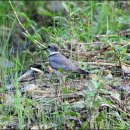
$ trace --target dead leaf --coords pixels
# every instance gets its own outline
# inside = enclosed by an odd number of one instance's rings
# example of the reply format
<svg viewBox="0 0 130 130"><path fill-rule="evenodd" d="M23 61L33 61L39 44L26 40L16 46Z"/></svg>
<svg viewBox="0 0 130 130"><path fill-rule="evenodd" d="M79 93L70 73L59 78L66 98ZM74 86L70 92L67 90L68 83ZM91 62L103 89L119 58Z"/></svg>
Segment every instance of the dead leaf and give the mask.
<svg viewBox="0 0 130 130"><path fill-rule="evenodd" d="M29 84L25 86L22 86L21 89L22 92L30 91L34 90L38 88L39 87L34 84Z"/></svg>
<svg viewBox="0 0 130 130"><path fill-rule="evenodd" d="M128 66L122 65L122 68L123 72L127 74L130 73L130 66Z"/></svg>
<svg viewBox="0 0 130 130"><path fill-rule="evenodd" d="M25 73L20 77L18 79L19 82L22 82L34 79L33 74L34 71L32 70L30 70Z"/></svg>

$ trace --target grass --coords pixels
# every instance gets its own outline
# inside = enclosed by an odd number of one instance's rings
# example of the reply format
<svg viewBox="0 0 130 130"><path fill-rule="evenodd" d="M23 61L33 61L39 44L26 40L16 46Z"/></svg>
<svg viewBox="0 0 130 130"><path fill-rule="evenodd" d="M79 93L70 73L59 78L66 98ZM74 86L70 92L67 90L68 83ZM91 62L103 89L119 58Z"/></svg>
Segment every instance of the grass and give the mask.
<svg viewBox="0 0 130 130"><path fill-rule="evenodd" d="M22 129L24 128L57 129L130 129L129 110L125 108L130 105L126 100L122 101L114 96L121 93L105 89L104 86L110 86L110 81L105 79L102 71L103 67L95 68L91 64L90 66L86 63L82 63L86 58L81 57L78 53L78 62L81 62L80 66L87 70L90 69L91 72L95 72L95 76L91 79L87 80L79 79L67 79L67 83L72 82L67 90L62 83L59 88L58 84L53 81L45 81L45 79L35 80L37 86L40 82L49 84L49 88L42 88L40 92L43 93L42 95L33 93L22 93L19 88L22 85L17 80L23 72L23 70L28 70L30 65L31 65L39 60L42 61L47 59L47 54L40 49L53 42L58 44L61 49L61 52L64 53L63 49L68 49L69 53L67 53L72 61L77 58L72 47L76 48L76 44L80 44L85 43L83 47L87 53L93 53L99 50L104 46L109 46L110 50L103 55L99 54L94 57L87 57L88 61L92 62L100 59L103 62L119 64L120 69L124 63L129 64L129 56L127 55L127 51L129 44L129 38L124 35L121 36L117 33L129 28L129 1L125 11L122 8L122 1L117 3L113 1L105 1L101 2L95 1L84 1L80 2L78 1L74 2L74 1L68 2L62 1L62 8L60 11L53 13L45 8L47 2L38 2L32 1L37 15L42 17L40 20L45 23L47 18L52 20L52 26L46 24L42 26L37 23L32 15L34 11L30 2L27 6L25 1L17 2L6 2L7 6L7 10L4 9L6 3L0 3L3 5L0 10L2 12L0 17L3 19L0 22L1 26L0 37L0 57L1 61L0 66L0 80L1 84L0 93L1 97L0 110L1 115L0 118L0 128L6 127L9 128L15 128ZM24 33L25 39L26 37L24 45L30 43L28 47L23 51L16 50L15 54L9 51L12 47L12 45L16 39L13 39L13 35L17 34L12 32L17 29ZM11 83L13 87L13 91L7 91L6 88ZM57 87L61 92L61 97L58 97L55 92ZM31 52L28 48L33 46L36 48L35 52ZM93 42L99 43L98 47L92 47ZM84 90L79 91L76 89L81 86L84 86ZM112 74L116 77L122 80L121 75ZM120 106L116 101L120 101L124 103ZM29 12L24 11L28 7ZM16 44L20 43L20 37ZM22 26L17 28L16 25ZM44 42L41 44L43 37ZM73 81L80 81L82 85L78 82ZM41 64L45 67L44 63ZM121 73L122 70L118 69ZM40 12L36 11L40 9Z"/></svg>

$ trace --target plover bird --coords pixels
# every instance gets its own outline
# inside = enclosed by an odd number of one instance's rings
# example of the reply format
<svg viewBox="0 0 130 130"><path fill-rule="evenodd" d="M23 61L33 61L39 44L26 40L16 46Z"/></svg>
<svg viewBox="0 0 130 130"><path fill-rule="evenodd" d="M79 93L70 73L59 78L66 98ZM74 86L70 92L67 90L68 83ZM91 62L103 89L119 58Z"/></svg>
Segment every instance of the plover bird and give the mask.
<svg viewBox="0 0 130 130"><path fill-rule="evenodd" d="M54 71L54 73L58 74L60 73L56 71L59 69L62 69L64 71L68 71L66 72L70 71L74 73L83 74L89 74L89 72L81 69L76 65L72 63L70 59L68 59L63 55L59 52L59 49L57 45L55 44L51 44L45 49L47 49L49 53L49 57L48 61L49 59L49 64L52 68Z"/></svg>

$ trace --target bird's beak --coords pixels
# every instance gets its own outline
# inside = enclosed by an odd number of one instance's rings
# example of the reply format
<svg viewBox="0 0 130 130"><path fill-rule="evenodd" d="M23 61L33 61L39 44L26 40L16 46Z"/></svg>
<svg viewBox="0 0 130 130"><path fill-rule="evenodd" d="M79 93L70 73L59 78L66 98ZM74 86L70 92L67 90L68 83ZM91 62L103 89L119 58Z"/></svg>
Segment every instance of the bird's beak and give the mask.
<svg viewBox="0 0 130 130"><path fill-rule="evenodd" d="M42 50L47 50L47 48L43 48Z"/></svg>

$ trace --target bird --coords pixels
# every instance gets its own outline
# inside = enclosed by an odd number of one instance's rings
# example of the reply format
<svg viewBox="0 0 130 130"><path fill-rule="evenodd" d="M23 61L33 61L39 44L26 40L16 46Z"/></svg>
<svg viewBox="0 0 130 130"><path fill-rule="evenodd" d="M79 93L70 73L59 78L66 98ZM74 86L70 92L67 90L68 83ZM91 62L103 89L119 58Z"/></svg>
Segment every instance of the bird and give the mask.
<svg viewBox="0 0 130 130"><path fill-rule="evenodd" d="M81 69L75 64L72 63L70 59L67 58L59 52L59 49L57 45L53 43L52 43L45 49L47 49L49 53L49 57L48 58L49 64L56 74L59 75L59 72L57 70L61 69L62 70L68 72L68 71L73 73L82 74L89 74L89 72Z"/></svg>

